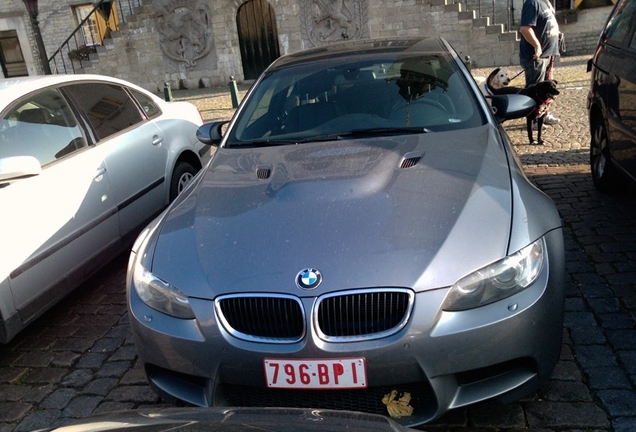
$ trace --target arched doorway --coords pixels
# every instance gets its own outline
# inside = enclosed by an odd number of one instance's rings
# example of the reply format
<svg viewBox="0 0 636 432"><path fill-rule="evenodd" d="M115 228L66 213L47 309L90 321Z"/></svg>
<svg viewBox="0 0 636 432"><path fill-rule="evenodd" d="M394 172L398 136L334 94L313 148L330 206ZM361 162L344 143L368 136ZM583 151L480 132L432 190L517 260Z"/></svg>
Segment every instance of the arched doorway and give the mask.
<svg viewBox="0 0 636 432"><path fill-rule="evenodd" d="M273 7L265 0L249 0L238 9L237 16L237 25L244 76L246 80L257 78L264 69L273 61L280 56L275 15Z"/></svg>

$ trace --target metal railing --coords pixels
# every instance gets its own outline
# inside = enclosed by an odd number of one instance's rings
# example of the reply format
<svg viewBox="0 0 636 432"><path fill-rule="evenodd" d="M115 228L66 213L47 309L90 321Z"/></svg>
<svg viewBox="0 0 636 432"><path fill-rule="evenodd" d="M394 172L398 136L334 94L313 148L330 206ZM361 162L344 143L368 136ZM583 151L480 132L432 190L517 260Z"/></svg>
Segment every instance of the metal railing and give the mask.
<svg viewBox="0 0 636 432"><path fill-rule="evenodd" d="M515 21L515 9L513 0L454 0L454 2L463 4L466 10L475 10L479 18L490 18L490 24L504 24L504 31L511 31L517 29L517 24ZM556 11L565 10L573 8L573 0L549 0Z"/></svg>
<svg viewBox="0 0 636 432"><path fill-rule="evenodd" d="M514 5L512 0L457 0L456 2L461 3L464 7L465 10L472 10L476 11L479 18L490 18L490 24L504 24L504 30L511 31L515 25Z"/></svg>
<svg viewBox="0 0 636 432"><path fill-rule="evenodd" d="M90 53L97 53L97 47L103 44L103 39L107 39L112 31L119 31L119 24L126 22L126 17L134 14L134 8L141 6L142 0L100 0L56 51L48 59L52 74L75 73L90 61ZM91 23L95 20L96 14L100 15L106 23L107 28L103 38ZM114 3L119 19L112 20L115 28L110 28L109 24Z"/></svg>

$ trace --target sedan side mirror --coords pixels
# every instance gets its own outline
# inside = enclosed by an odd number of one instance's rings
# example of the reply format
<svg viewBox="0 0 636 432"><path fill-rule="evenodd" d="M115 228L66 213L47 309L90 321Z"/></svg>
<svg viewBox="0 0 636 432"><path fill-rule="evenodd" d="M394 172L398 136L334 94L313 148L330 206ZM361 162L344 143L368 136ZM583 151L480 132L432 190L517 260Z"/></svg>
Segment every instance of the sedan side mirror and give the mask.
<svg viewBox="0 0 636 432"><path fill-rule="evenodd" d="M504 95L500 95L486 96L491 101L492 111L498 122L501 123L506 120L516 119L528 116L535 108L536 102L529 96L518 94L508 94Z"/></svg>
<svg viewBox="0 0 636 432"><path fill-rule="evenodd" d="M38 175L41 173L41 166L39 161L35 157L29 156L17 156L0 159L0 182Z"/></svg>
<svg viewBox="0 0 636 432"><path fill-rule="evenodd" d="M218 145L221 141L223 137L222 131L222 127L230 121L216 121L218 122L207 123L199 127L196 134L198 140L203 143L209 145Z"/></svg>

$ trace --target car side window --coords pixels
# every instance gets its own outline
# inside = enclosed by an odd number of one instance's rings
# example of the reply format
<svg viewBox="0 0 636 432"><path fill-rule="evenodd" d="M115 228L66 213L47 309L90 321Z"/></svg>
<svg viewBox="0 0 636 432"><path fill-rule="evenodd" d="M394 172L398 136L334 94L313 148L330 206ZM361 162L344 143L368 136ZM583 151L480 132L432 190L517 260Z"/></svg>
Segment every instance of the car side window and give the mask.
<svg viewBox="0 0 636 432"><path fill-rule="evenodd" d="M614 14L609 21L605 31L605 39L612 40L619 44L622 43L630 28L630 22L634 13L636 13L636 2L633 1L621 0L621 4L614 9Z"/></svg>
<svg viewBox="0 0 636 432"><path fill-rule="evenodd" d="M77 121L65 98L55 89L47 89L20 101L4 114L0 120L0 158L16 156L33 156L44 166L87 146L87 142Z"/></svg>
<svg viewBox="0 0 636 432"><path fill-rule="evenodd" d="M141 122L145 120L137 105L122 86L99 83L81 83L65 87L77 102L100 141Z"/></svg>
<svg viewBox="0 0 636 432"><path fill-rule="evenodd" d="M135 90L131 90L131 92L148 117L152 118L160 114L161 112L160 108L156 104L151 98L144 94Z"/></svg>

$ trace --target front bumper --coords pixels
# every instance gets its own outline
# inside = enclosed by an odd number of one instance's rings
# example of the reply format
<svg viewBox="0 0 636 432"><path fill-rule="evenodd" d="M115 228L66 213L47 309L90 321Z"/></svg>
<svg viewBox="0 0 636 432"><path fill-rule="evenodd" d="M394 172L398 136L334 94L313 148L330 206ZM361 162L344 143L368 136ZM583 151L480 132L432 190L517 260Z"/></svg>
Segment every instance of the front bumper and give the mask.
<svg viewBox="0 0 636 432"><path fill-rule="evenodd" d="M167 400L181 400L200 406L280 406L341 409L387 414L381 398L392 390L412 393L413 415L396 420L402 425L413 426L433 420L451 409L496 397L506 400L516 399L534 391L541 383L549 378L560 353L563 322L563 284L564 270L562 232L557 230L546 235L548 262L537 281L527 289L513 296L477 309L458 312L446 312L439 309L449 289L442 289L417 293L411 317L407 325L397 333L381 339L340 343L330 343L320 339L310 321L306 337L297 343L271 344L241 340L229 335L216 319L213 301L191 299L191 305L198 320L175 319L150 308L140 301L134 289L128 290L131 325L139 356L143 363L152 387ZM307 359L360 357L366 358L368 387L360 390L284 390L266 388L262 360L266 358ZM305 298L301 300L310 318L314 298Z"/></svg>

